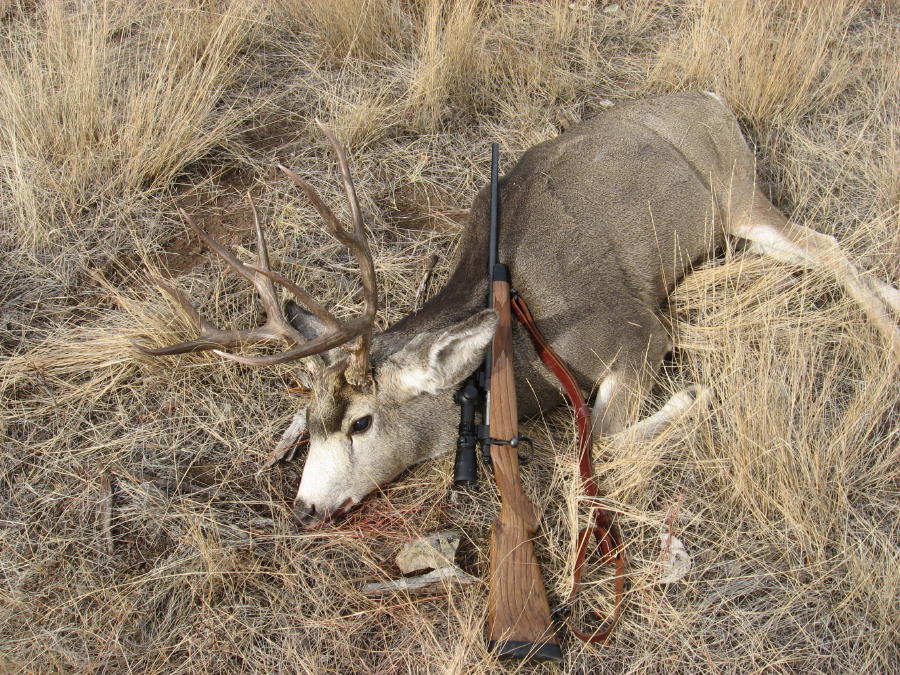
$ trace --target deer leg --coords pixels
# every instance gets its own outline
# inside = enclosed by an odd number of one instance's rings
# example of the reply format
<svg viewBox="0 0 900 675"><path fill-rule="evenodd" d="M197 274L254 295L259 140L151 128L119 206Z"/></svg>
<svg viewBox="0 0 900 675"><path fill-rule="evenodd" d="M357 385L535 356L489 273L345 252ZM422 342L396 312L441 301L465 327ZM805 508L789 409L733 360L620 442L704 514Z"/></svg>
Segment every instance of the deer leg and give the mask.
<svg viewBox="0 0 900 675"><path fill-rule="evenodd" d="M820 267L829 270L849 295L856 301L887 340L892 350L900 357L900 330L891 312L900 312L900 291L886 283L880 282L869 283L843 253L834 237L819 233L807 227L790 222L759 194L755 201L756 207L745 217L736 219L728 228L729 234L751 241L750 250L779 260L811 268Z"/></svg>
<svg viewBox="0 0 900 675"><path fill-rule="evenodd" d="M594 439L618 435L636 422L640 406L652 386L654 374L659 367L666 352L670 349L668 337L651 340L655 347L651 353L642 353L640 358L620 360L618 364L612 368L600 382L594 401L592 413L592 424Z"/></svg>
<svg viewBox="0 0 900 675"><path fill-rule="evenodd" d="M629 349L623 348L610 364L601 362L601 376L593 404L592 418L593 438L598 441L622 434L637 424L647 423L645 428L649 431L654 423L662 424L666 414L676 415L676 406L663 406L666 411L662 416L653 415L642 423L637 422L640 407L651 387L664 358L672 349L672 343L666 324L656 312L641 308L622 326L622 330L633 329L633 334L623 334L623 345L628 343Z"/></svg>
<svg viewBox="0 0 900 675"><path fill-rule="evenodd" d="M624 430L628 425L636 411L642 397L646 392L646 388L640 387L637 382L625 377L622 371L611 371L601 382L596 395L592 412L592 426L595 439L616 435Z"/></svg>
<svg viewBox="0 0 900 675"><path fill-rule="evenodd" d="M595 438L599 437L614 441L641 442L649 441L662 433L687 412L706 408L710 400L709 390L696 386L690 387L676 393L656 412L642 420L631 423L640 400L647 390L632 380L626 382L618 371L609 375L602 381L598 391L593 410L593 420Z"/></svg>
<svg viewBox="0 0 900 675"><path fill-rule="evenodd" d="M688 412L695 412L707 408L711 399L711 394L709 390L698 386L692 386L678 392L671 397L657 412L638 422L616 435L615 440L626 440L630 442L646 442L660 435L675 422L680 419Z"/></svg>

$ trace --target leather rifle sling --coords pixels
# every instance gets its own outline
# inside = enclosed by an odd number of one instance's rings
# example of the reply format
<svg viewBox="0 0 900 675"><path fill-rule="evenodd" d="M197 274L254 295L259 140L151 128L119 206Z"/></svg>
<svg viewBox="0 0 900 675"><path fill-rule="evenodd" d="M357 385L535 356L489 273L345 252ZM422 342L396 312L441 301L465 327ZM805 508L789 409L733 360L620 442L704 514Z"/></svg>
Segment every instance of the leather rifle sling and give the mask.
<svg viewBox="0 0 900 675"><path fill-rule="evenodd" d="M511 299L512 309L520 323L526 328L540 358L559 380L575 412L578 435L579 468L584 492L592 502L593 525L579 530L577 537L577 545L572 587L567 602L572 602L580 589L582 572L591 536L595 539L602 556L601 563L615 562L614 589L614 608L610 617L604 617L595 611L601 627L591 632L582 632L570 625L570 630L581 639L587 642L595 643L607 641L622 612L624 599L625 566L626 562L624 551L614 526L612 514L597 504L599 500L599 492L593 472L590 410L572 373L542 335L524 301L516 294Z"/></svg>

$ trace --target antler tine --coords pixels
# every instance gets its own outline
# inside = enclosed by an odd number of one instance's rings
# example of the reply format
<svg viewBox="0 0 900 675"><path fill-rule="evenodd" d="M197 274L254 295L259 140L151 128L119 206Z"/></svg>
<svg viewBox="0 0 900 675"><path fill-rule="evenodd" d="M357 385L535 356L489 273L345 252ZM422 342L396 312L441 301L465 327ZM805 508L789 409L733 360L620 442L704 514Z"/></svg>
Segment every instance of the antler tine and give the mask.
<svg viewBox="0 0 900 675"><path fill-rule="evenodd" d="M365 306L364 314L373 319L377 313L377 283L374 265L363 230L362 236L348 232L331 210L323 201L311 184L288 168L279 164L278 166L304 193L325 222L331 234L351 250L360 265L360 270L363 283Z"/></svg>
<svg viewBox="0 0 900 675"><path fill-rule="evenodd" d="M257 264L245 266L266 279L259 279L259 283L265 283L271 290L272 297L276 297L273 282L284 286L305 306L309 309L330 328L335 329L340 327L339 321L308 293L296 284L279 274L271 270L265 236L252 195L248 191L247 198L252 212L257 239ZM314 368L321 368L324 364L318 355L310 354L315 363ZM213 350L217 355L228 354L219 350ZM269 318L267 309L267 319Z"/></svg>
<svg viewBox="0 0 900 675"><path fill-rule="evenodd" d="M184 220L211 250L224 260L233 271L255 285L266 313L266 322L257 328L240 330L221 330L201 317L198 311L182 293L165 283L159 285L180 304L200 333L199 338L168 347L152 349L136 344L143 353L155 355L166 355L197 351L210 350L222 357L249 365L277 364L318 354L353 341L348 348L352 356L344 375L351 385L366 386L371 380L368 365L368 354L377 306L377 284L374 265L365 235L365 229L344 149L331 131L320 125L336 152L354 223L353 232L346 229L309 183L282 165L278 167L301 188L322 217L329 231L353 253L359 263L363 285L365 306L362 313L350 321L339 321L304 289L271 269L264 232L255 204L248 193L248 199L253 216L257 245L256 265L242 262L227 248L197 225L187 213L181 211ZM275 283L284 287L326 326L325 333L308 342L281 313ZM281 340L294 345L282 353L259 356L246 356L222 350L242 344L271 342Z"/></svg>
<svg viewBox="0 0 900 675"><path fill-rule="evenodd" d="M365 241L364 227L353 182L348 163L344 146L339 142L332 131L316 119L316 122L320 129L328 139L334 149L342 176L344 189L347 196L350 207L353 220L355 234L358 239Z"/></svg>
<svg viewBox="0 0 900 675"><path fill-rule="evenodd" d="M223 245L197 225L189 214L179 210L189 227L238 274L253 283L257 290L266 313L266 323L254 329L222 330L203 318L195 306L179 291L160 279L156 282L168 294L178 302L200 334L199 338L166 347L151 349L133 341L136 347L145 354L159 356L220 349L245 344L279 341L296 344L305 342L305 338L281 315L278 296L271 279L261 272L268 270L269 261L265 238L255 205L248 195L254 218L258 248L257 256L259 267L252 267L241 262Z"/></svg>
<svg viewBox="0 0 900 675"><path fill-rule="evenodd" d="M363 327L358 320L339 325L338 331L328 332L317 337L294 348L281 353L261 356L247 356L215 349L214 353L222 357L242 364L255 366L280 364L321 353L340 346L359 335Z"/></svg>
<svg viewBox="0 0 900 675"><path fill-rule="evenodd" d="M244 269L244 264L238 259L224 246L200 227L196 223L190 215L182 209L178 210L183 219L197 236L205 243L208 248L214 252L228 264L236 273L245 278L251 280L252 274Z"/></svg>
<svg viewBox="0 0 900 675"><path fill-rule="evenodd" d="M227 263L232 270L252 283L256 288L266 314L266 324L251 330L241 337L245 340L261 342L280 338L288 342L304 342L305 338L282 316L278 295L271 280L241 261L227 248L197 225L188 213L179 210L190 227L204 242L214 252ZM260 269L268 269L269 257L263 229L252 197L248 193L248 199L254 218L254 224L258 248L257 257Z"/></svg>
<svg viewBox="0 0 900 675"><path fill-rule="evenodd" d="M317 124L328 139L334 149L342 176L344 189L348 200L354 225L353 245L347 244L353 252L359 263L364 291L365 312L373 321L377 313L377 282L373 261L366 236L365 229L357 197L344 146L337 139L333 132L316 119Z"/></svg>
<svg viewBox="0 0 900 675"><path fill-rule="evenodd" d="M345 373L346 380L352 385L366 387L371 381L368 361L372 331L378 307L377 282L373 261L365 234L365 230L352 177L347 160L345 148L339 142L332 131L316 120L317 124L328 139L334 149L342 175L344 190L348 200L354 225L354 232L351 238L353 243L349 245L359 263L364 295L365 308L361 320L369 322L367 328L360 332L352 344L346 347L352 356Z"/></svg>
<svg viewBox="0 0 900 675"><path fill-rule="evenodd" d="M340 241L349 248L358 262L363 286L364 310L355 322L358 326L353 344L345 347L352 354L345 375L350 385L367 386L371 379L368 364L368 354L371 341L371 335L378 307L377 281L374 264L365 234L365 229L345 150L332 131L316 120L318 125L329 141L336 154L343 181L344 190L348 200L353 222L353 232L348 232L310 184L286 167L279 165L280 169L300 187L324 220L330 232Z"/></svg>
<svg viewBox="0 0 900 675"><path fill-rule="evenodd" d="M253 265L247 265L248 268L287 288L295 297L299 302L330 328L334 330L341 328L342 324L316 300L307 292L302 288L282 275L272 270L263 268Z"/></svg>
<svg viewBox="0 0 900 675"><path fill-rule="evenodd" d="M304 179L288 168L281 164L277 164L278 168L284 173L299 187L303 190L307 197L324 221L329 232L345 245L349 247L351 245L352 239L341 224L339 220L327 205L322 200L314 188Z"/></svg>
<svg viewBox="0 0 900 675"><path fill-rule="evenodd" d="M182 292L175 287L169 284L160 277L156 277L155 283L177 302L190 318L191 322L197 330L201 331L205 328L209 328L213 326L201 316L199 312Z"/></svg>
<svg viewBox="0 0 900 675"><path fill-rule="evenodd" d="M257 266L241 263L241 267L248 271L246 275L256 287L265 310L267 319L265 326L271 328L289 340L298 343L304 343L305 339L286 319L281 312L280 302L273 281L272 273L269 264L269 258L264 231L252 196L248 191L247 198L253 215L257 244ZM288 282L295 290L301 293L297 297L303 304L304 300L314 303L317 309L327 313L317 302L295 284ZM286 280L278 274L278 278ZM332 323L336 323L332 317Z"/></svg>
<svg viewBox="0 0 900 675"><path fill-rule="evenodd" d="M209 334L211 330L216 330L214 326L204 319L183 293L159 277L154 280L156 284L178 303L190 319L193 326L203 335ZM203 338L185 342L172 346L160 348L149 348L142 345L135 340L131 340L132 345L145 354L155 356L171 355L175 354L213 349L216 345Z"/></svg>

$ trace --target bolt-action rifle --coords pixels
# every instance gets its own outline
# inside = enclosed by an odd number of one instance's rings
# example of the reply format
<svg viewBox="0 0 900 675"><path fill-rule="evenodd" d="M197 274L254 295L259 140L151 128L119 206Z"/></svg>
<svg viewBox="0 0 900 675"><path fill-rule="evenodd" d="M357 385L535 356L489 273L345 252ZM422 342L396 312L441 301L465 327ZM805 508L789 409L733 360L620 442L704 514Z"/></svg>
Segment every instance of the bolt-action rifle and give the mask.
<svg viewBox="0 0 900 675"><path fill-rule="evenodd" d="M499 314L498 326L487 354L481 378L472 378L456 395L462 415L455 468L457 486L471 485L475 479L474 445L478 429L474 422L474 411L480 401L479 379L484 396L484 422L481 441L483 454L491 467L501 499L500 513L493 526L491 538L487 630L490 649L502 656L530 657L547 661L560 661L562 656L552 623L546 592L534 549L533 538L539 524L540 514L523 491L519 470L518 446L524 438L519 435L512 344L512 321L509 271L506 265L497 262L499 211L498 143L492 144L488 305Z"/></svg>

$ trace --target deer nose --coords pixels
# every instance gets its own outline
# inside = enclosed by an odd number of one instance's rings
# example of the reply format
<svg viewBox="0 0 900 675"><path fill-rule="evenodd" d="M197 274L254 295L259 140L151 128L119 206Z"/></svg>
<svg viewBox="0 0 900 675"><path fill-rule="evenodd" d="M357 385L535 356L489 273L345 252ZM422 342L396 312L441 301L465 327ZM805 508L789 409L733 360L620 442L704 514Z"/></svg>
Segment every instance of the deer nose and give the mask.
<svg viewBox="0 0 900 675"><path fill-rule="evenodd" d="M302 527L307 528L315 524L319 523L319 519L315 517L316 509L315 505L307 503L299 498L295 500L293 508L293 514Z"/></svg>

